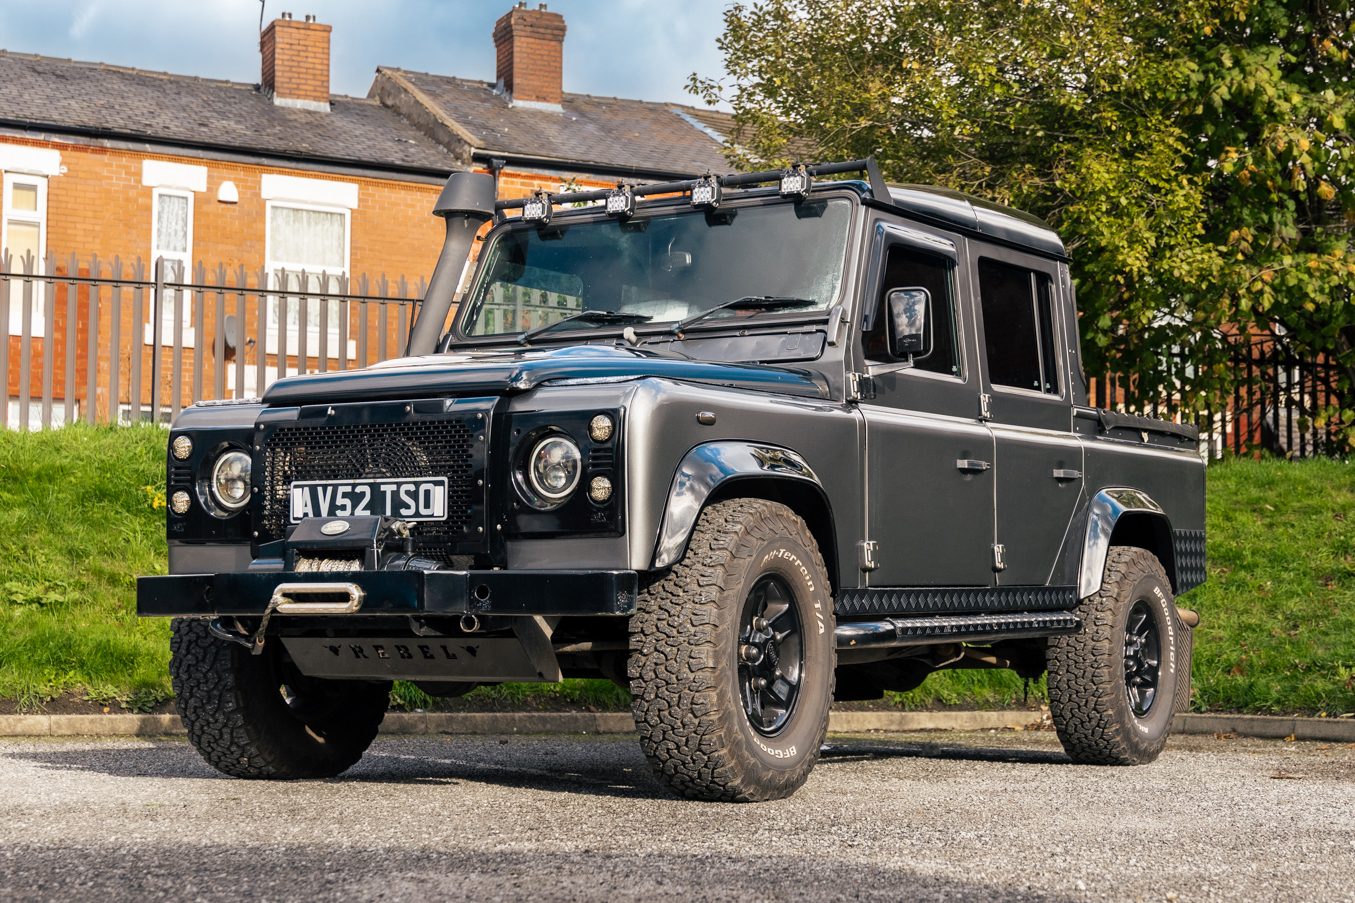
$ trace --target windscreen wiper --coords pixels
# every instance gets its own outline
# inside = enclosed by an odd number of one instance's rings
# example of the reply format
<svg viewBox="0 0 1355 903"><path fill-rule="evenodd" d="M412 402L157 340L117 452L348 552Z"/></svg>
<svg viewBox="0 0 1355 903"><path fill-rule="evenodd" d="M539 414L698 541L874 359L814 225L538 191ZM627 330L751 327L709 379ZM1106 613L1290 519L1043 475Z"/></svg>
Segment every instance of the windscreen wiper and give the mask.
<svg viewBox="0 0 1355 903"><path fill-rule="evenodd" d="M571 321L608 324L630 324L648 322L653 317L646 315L595 310L586 310L563 318L557 321L537 327L521 334L518 339L518 343L522 345L529 344L532 339Z"/></svg>
<svg viewBox="0 0 1355 903"><path fill-rule="evenodd" d="M681 333L690 326L722 310L751 310L764 311L788 309L816 304L815 299L779 296L745 296L718 305L672 324L668 331L673 334Z"/></svg>

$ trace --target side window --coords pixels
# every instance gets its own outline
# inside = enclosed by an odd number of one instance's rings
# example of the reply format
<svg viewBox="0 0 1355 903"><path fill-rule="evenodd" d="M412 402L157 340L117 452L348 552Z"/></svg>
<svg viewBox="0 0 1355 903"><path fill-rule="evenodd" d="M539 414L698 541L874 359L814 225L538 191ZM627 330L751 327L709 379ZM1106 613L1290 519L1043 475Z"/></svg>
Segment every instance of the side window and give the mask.
<svg viewBox="0 0 1355 903"><path fill-rule="evenodd" d="M932 300L928 318L932 331L933 350L926 357L915 360L914 369L957 376L961 375L954 308L954 263L948 258L903 247L894 247L889 251L872 321L872 328L863 336L865 355L870 361L893 362L888 350L888 314L883 308L885 296L893 289L907 287L927 288Z"/></svg>
<svg viewBox="0 0 1355 903"><path fill-rule="evenodd" d="M1049 277L1042 273L981 257L978 264L979 286L987 360L992 384L1058 395L1059 387L1055 345L1052 289Z"/></svg>

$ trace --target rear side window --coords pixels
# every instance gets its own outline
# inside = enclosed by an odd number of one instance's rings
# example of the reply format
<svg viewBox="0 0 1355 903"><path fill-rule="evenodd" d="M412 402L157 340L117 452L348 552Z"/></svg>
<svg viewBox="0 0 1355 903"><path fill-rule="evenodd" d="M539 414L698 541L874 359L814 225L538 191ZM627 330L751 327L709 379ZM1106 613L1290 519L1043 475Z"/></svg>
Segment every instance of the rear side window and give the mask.
<svg viewBox="0 0 1355 903"><path fill-rule="evenodd" d="M1059 391L1051 281L1046 274L982 257L978 264L979 285L987 359L991 384L1058 395Z"/></svg>

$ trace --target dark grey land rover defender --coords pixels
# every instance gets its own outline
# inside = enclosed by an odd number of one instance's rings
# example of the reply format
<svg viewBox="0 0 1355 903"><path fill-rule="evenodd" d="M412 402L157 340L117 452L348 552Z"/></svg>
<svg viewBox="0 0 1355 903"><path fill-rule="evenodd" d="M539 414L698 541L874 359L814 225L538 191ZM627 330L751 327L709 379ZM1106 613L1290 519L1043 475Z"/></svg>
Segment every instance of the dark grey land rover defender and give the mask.
<svg viewBox="0 0 1355 903"><path fill-rule="evenodd" d="M447 239L404 358L357 371L301 375L276 382L262 398L192 406L173 425L168 454L170 574L138 581L139 614L174 617L172 675L190 740L211 765L234 777L287 778L332 776L355 764L375 736L396 678L449 697L489 683L603 676L630 688L642 746L660 780L689 798L749 801L788 796L808 778L826 734L830 702L913 688L941 668L1005 668L1032 679L1047 671L1054 726L1078 763L1146 764L1162 750L1174 713L1188 701L1193 615L1174 598L1204 581L1204 472L1194 428L1087 407L1068 258L1058 237L1036 218L948 190L884 184L872 161L863 161L496 202L490 176L453 174L433 211L447 220ZM494 218L462 298L456 296L477 230Z"/></svg>

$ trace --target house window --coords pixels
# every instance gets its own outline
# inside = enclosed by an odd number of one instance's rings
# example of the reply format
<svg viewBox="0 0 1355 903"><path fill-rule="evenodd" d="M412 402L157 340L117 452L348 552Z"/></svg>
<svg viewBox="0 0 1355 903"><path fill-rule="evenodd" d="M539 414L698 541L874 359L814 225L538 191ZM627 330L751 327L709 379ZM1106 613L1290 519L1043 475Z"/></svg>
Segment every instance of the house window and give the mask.
<svg viewBox="0 0 1355 903"><path fill-rule="evenodd" d="M0 218L0 246L11 255L10 269L12 273L23 273L25 255L32 255L34 273L43 273L46 244L47 179L41 176L6 173L3 180L3 214ZM31 335L40 337L45 332L44 284L32 283L32 306ZM15 335L21 334L22 318L23 281L11 281L9 333Z"/></svg>
<svg viewBox="0 0 1355 903"><path fill-rule="evenodd" d="M152 262L161 258L165 260L164 277L166 282L191 282L192 270L191 260L192 248L193 191L157 187L153 192L152 225ZM172 344L174 339L174 316L176 300L180 302L180 316L184 326L183 339L184 344L193 344L196 338L192 333L192 296L189 292L166 289L161 306L161 344ZM152 343L153 337L148 326L146 341Z"/></svg>
<svg viewBox="0 0 1355 903"><path fill-rule="evenodd" d="M267 267L272 289L317 292L340 292L341 278L349 275L349 209L287 202L270 202L268 206ZM308 353L318 352L319 332L323 321L329 337L329 354L337 354L337 339L342 308L340 302L312 298L307 300L306 321ZM269 304L269 328L275 334L279 324L279 309L285 305L289 352L295 350L300 327L300 302L296 297L284 299L274 296Z"/></svg>

